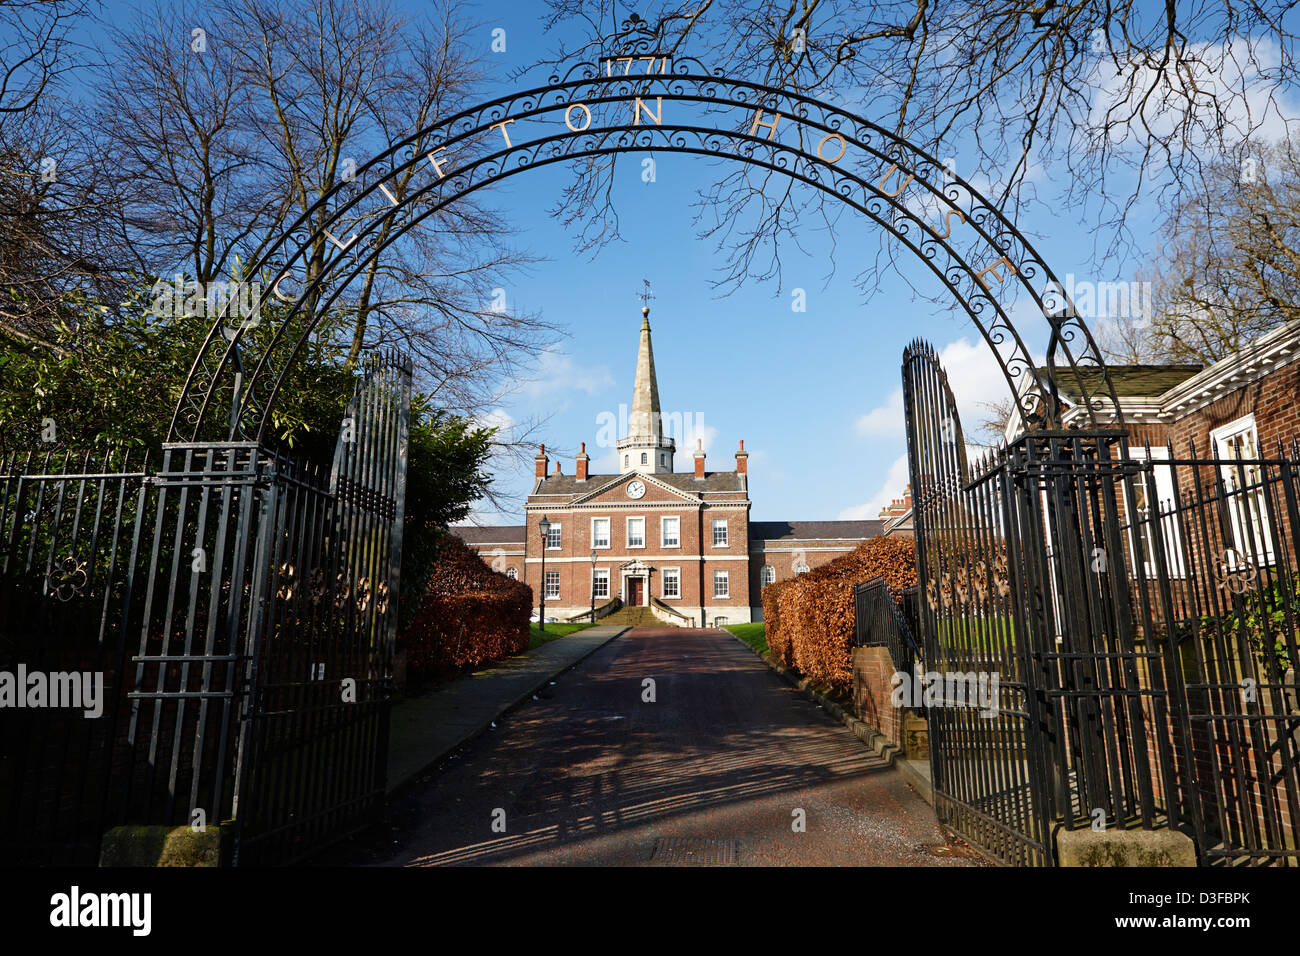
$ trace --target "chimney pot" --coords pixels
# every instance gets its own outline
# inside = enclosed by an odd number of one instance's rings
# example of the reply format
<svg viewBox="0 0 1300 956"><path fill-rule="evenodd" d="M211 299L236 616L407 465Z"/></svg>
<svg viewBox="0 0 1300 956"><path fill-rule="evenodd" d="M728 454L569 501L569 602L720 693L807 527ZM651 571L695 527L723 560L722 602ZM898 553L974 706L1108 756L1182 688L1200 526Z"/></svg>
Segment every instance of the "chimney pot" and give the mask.
<svg viewBox="0 0 1300 956"><path fill-rule="evenodd" d="M736 471L740 474L747 474L747 462L748 454L745 450L743 440L741 440L739 449L735 456L736 462Z"/></svg>
<svg viewBox="0 0 1300 956"><path fill-rule="evenodd" d="M539 445L539 453L535 459L536 468L535 473L536 478L541 479L547 477L548 458L546 454L544 444Z"/></svg>
<svg viewBox="0 0 1300 956"><path fill-rule="evenodd" d="M706 454L702 448L702 439L697 439L697 448L694 453L694 477L698 480L705 478L705 466Z"/></svg>
<svg viewBox="0 0 1300 956"><path fill-rule="evenodd" d="M575 468L575 473L577 481L587 481L590 457L585 453L585 441L580 444L580 454L576 457Z"/></svg>

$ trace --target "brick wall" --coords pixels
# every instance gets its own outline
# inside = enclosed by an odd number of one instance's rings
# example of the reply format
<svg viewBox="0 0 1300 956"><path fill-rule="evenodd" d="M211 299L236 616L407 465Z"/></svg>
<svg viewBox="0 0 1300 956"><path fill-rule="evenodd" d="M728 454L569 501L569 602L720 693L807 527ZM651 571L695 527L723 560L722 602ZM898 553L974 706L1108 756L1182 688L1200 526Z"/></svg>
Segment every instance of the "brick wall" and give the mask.
<svg viewBox="0 0 1300 956"><path fill-rule="evenodd" d="M888 649L882 646L853 648L852 654L853 686L853 703L859 717L898 747L903 748L903 709L894 707L891 700L892 690L891 679L897 670Z"/></svg>

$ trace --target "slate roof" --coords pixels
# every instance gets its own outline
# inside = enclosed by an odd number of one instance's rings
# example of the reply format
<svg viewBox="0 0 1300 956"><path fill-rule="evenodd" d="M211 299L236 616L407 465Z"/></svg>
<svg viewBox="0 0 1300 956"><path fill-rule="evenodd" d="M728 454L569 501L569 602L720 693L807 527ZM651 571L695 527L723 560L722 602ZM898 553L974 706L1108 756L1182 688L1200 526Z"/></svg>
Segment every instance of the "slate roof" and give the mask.
<svg viewBox="0 0 1300 956"><path fill-rule="evenodd" d="M742 492L744 488L738 472L706 472L705 479L697 481L693 472L665 473L645 476L686 492ZM613 474L590 475L586 482L579 482L575 476L567 474L551 475L542 479L533 495L559 495L576 496L589 493L622 476Z"/></svg>
<svg viewBox="0 0 1300 956"><path fill-rule="evenodd" d="M526 534L526 525L511 525L509 526L452 526L449 530L468 544L524 544Z"/></svg>
<svg viewBox="0 0 1300 956"><path fill-rule="evenodd" d="M875 520L829 520L825 521L750 521L749 526L749 540L765 540L864 539L880 536L884 529L883 521Z"/></svg>
<svg viewBox="0 0 1300 956"><path fill-rule="evenodd" d="M1118 398L1156 398L1204 369L1203 365L1191 364L1149 365L1136 364L1108 366ZM1056 373L1058 387L1063 397L1073 400L1078 399L1078 379L1068 367L1057 366ZM1099 372L1085 369L1080 371L1079 377L1090 391L1098 384ZM1046 377L1048 371L1045 365L1037 370L1040 376Z"/></svg>

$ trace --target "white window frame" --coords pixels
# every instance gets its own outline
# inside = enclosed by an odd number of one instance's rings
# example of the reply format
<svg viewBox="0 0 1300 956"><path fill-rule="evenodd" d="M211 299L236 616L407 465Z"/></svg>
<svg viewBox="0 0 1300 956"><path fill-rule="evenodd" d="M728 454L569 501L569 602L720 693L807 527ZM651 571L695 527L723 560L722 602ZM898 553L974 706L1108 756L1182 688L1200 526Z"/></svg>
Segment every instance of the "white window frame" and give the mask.
<svg viewBox="0 0 1300 956"><path fill-rule="evenodd" d="M716 569L713 572L713 599L730 599L729 578L729 571ZM719 584L722 584L722 592L719 594Z"/></svg>
<svg viewBox="0 0 1300 956"><path fill-rule="evenodd" d="M718 628L726 627L729 623L729 618L725 616L715 616L714 621L714 626Z"/></svg>
<svg viewBox="0 0 1300 956"><path fill-rule="evenodd" d="M760 571L760 588L775 582L775 568L771 565L763 565Z"/></svg>
<svg viewBox="0 0 1300 956"><path fill-rule="evenodd" d="M680 520L680 516L661 516L661 548L680 548L681 535ZM666 532L666 528L670 522L675 523L676 526L675 539L672 543L669 542Z"/></svg>
<svg viewBox="0 0 1300 956"><path fill-rule="evenodd" d="M612 520L608 517L593 517L591 520L591 534L592 548L598 550L611 548L612 530ZM600 544L597 539L597 532L596 530L598 522L604 522L606 527L604 544Z"/></svg>
<svg viewBox="0 0 1300 956"><path fill-rule="evenodd" d="M548 529L546 541L546 550L562 550L563 546L562 527L562 523L552 521ZM551 544L552 536L556 539L557 544Z"/></svg>
<svg viewBox="0 0 1300 956"><path fill-rule="evenodd" d="M516 580L518 579L518 572L516 567L511 566L507 568L506 574L510 578Z"/></svg>
<svg viewBox="0 0 1300 956"><path fill-rule="evenodd" d="M560 598L560 572L548 570L545 574L544 587L545 599L550 600ZM554 582L554 590L552 590L552 578Z"/></svg>
<svg viewBox="0 0 1300 956"><path fill-rule="evenodd" d="M630 549L643 549L646 547L645 540L645 517L629 516L626 520L626 528L625 528L627 547ZM640 536L641 540L641 544L633 544L631 531L632 523L640 521L641 532Z"/></svg>
<svg viewBox="0 0 1300 956"><path fill-rule="evenodd" d="M592 570L592 591L594 598L599 599L603 598L608 600L610 596L610 569L606 568L597 568ZM604 585L604 592L603 595L597 585L602 581Z"/></svg>
<svg viewBox="0 0 1300 956"><path fill-rule="evenodd" d="M680 567L664 567L661 572L660 582L661 586L661 599L681 599L681 571ZM668 582L671 578L675 585L674 591L671 594L668 589Z"/></svg>
<svg viewBox="0 0 1300 956"><path fill-rule="evenodd" d="M1229 512L1233 535L1233 546L1245 561L1270 565L1275 561L1266 502L1267 488L1264 484L1249 493L1234 489L1262 482L1264 478L1261 468L1243 468L1226 463L1220 466L1220 486L1228 496ZM1228 442L1240 436L1249 435L1254 455L1240 456L1246 459L1261 457L1259 437L1255 416L1251 413L1210 431L1215 458L1232 460L1240 454L1225 447ZM1225 555L1224 564L1231 571L1241 560L1232 555ZM1252 542L1247 540L1247 507Z"/></svg>
<svg viewBox="0 0 1300 956"><path fill-rule="evenodd" d="M717 548L729 546L729 534L728 519L722 518L714 518L711 523L713 547ZM721 530L722 541L719 544L719 530Z"/></svg>
<svg viewBox="0 0 1300 956"><path fill-rule="evenodd" d="M1153 509L1160 527L1165 554L1165 565L1170 578L1182 578L1186 576L1184 567L1181 534L1178 524L1176 494L1168 448L1154 446L1150 451L1150 461L1166 463L1153 467L1155 502L1148 504L1148 514ZM1140 516L1135 515L1129 523L1135 528L1140 528L1144 556L1143 573L1148 580L1156 576L1158 567L1153 550L1149 523L1139 526ZM1146 484L1147 473L1140 473L1134 489L1145 496L1151 488ZM1130 538L1130 566L1135 577L1137 576L1137 564L1134 540ZM1143 448L1130 448L1131 458L1147 460L1147 450Z"/></svg>

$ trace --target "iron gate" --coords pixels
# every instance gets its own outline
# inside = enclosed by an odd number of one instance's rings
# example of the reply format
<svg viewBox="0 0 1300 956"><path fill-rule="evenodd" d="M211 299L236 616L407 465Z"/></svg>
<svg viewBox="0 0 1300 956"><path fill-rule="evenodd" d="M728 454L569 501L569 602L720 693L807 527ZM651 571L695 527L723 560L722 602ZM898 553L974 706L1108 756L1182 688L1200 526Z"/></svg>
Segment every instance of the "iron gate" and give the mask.
<svg viewBox="0 0 1300 956"><path fill-rule="evenodd" d="M101 717L70 707L5 707L0 745L0 849L15 863L94 863L104 831L117 824L220 824L231 833L234 862L285 862L368 821L383 800L412 373L405 360L388 356L369 362L342 423L331 470L322 470L248 442L164 445L160 466L115 455L13 456L5 463L0 501L0 671L78 688L77 674L102 683Z"/></svg>
<svg viewBox="0 0 1300 956"><path fill-rule="evenodd" d="M997 706L988 714L947 698L928 711L936 811L940 817L1004 863L1052 865L1055 831L1098 825L1108 828L1178 828L1195 838L1201 862L1300 863L1300 803L1297 799L1300 717L1294 693L1297 600L1295 458L1262 461L1173 460L1130 448L1125 430L1032 430L971 467L952 391L932 347L916 342L904 352L903 377L927 675L957 686L983 680L996 688ZM1166 474L1174 479L1174 501L1159 500Z"/></svg>

